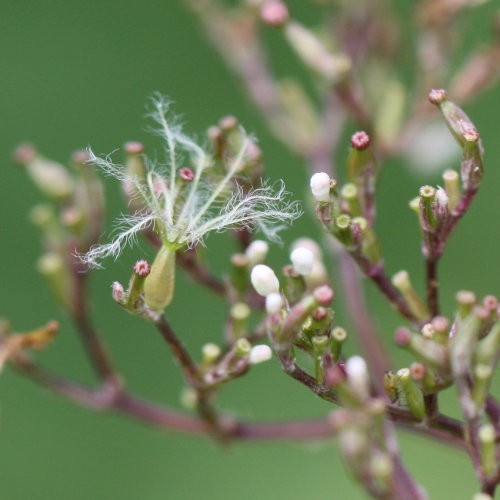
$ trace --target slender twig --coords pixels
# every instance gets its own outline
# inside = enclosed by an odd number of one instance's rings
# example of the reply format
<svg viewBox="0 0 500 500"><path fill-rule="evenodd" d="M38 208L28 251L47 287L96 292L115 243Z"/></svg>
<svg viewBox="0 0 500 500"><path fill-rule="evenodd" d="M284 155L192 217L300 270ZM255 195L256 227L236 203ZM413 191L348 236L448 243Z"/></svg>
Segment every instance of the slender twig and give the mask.
<svg viewBox="0 0 500 500"><path fill-rule="evenodd" d="M220 441L226 441L228 436L226 428L224 429L221 421L215 409L210 402L213 395L213 389L204 382L202 375L198 367L193 361L187 350L168 322L164 315L160 315L154 323L158 330L169 346L174 356L180 364L185 376L187 383L196 391L197 405L198 412L203 421L205 422L215 438Z"/></svg>
<svg viewBox="0 0 500 500"><path fill-rule="evenodd" d="M71 315L72 320L79 334L89 359L93 366L98 376L103 380L119 384L119 376L116 371L100 337L93 325L88 311L87 292L87 269L83 263L75 256L75 246L71 244L69 253L71 260L70 269L73 279L73 289Z"/></svg>
<svg viewBox="0 0 500 500"><path fill-rule="evenodd" d="M438 261L432 258L428 258L426 261L426 272L427 294L427 302L429 313L431 318L435 317L439 314L439 310L438 289L439 291L437 268L438 270Z"/></svg>
<svg viewBox="0 0 500 500"><path fill-rule="evenodd" d="M376 285L379 290L389 301L399 313L413 323L418 325L420 322L412 312L409 307L406 301L396 288L392 284L386 273L383 262L381 262L374 264L367 259L360 251L354 251L349 253L357 263L365 275Z"/></svg>
<svg viewBox="0 0 500 500"><path fill-rule="evenodd" d="M165 406L149 402L129 393L125 389L107 385L95 391L81 384L55 374L39 366L26 356L22 355L11 360L14 367L24 375L55 393L80 405L93 410L116 410L163 429L185 432L191 434L210 434L211 430L207 423L200 419ZM230 435L236 438L253 440L288 439L292 440L328 437L333 433L329 418L279 422L248 422L221 418L222 425ZM464 448L463 434L461 430L460 423L448 417L440 416L435 422L436 428L427 428L414 425L418 420L403 409L389 407L389 413L394 422L403 429L418 433L447 444Z"/></svg>
<svg viewBox="0 0 500 500"><path fill-rule="evenodd" d="M359 344L363 352L365 358L373 373L376 388L379 395L384 394L384 387L383 382L385 372L392 366L379 340L381 338L375 328L373 319L370 317L364 300L358 273L354 266L351 258L344 251L339 258L340 269L346 306L359 338Z"/></svg>
<svg viewBox="0 0 500 500"><path fill-rule="evenodd" d="M497 430L500 430L500 403L491 395L487 397L486 402L485 409L486 413Z"/></svg>
<svg viewBox="0 0 500 500"><path fill-rule="evenodd" d="M154 323L160 333L169 346L174 356L179 363L182 369L187 382L195 388L199 388L201 386L200 381L200 373L197 366L192 360L190 355L179 338L175 333L164 315L160 315Z"/></svg>

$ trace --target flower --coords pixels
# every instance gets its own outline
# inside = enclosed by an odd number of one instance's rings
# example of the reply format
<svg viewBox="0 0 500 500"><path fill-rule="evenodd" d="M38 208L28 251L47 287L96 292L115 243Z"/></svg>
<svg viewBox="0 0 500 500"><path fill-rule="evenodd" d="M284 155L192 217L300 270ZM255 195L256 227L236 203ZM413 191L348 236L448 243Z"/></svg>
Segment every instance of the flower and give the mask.
<svg viewBox="0 0 500 500"><path fill-rule="evenodd" d="M225 172L220 173L220 165L216 165L207 151L182 132L182 127L168 117L169 101L158 95L153 100L153 109L151 115L157 126L155 132L164 140L167 160L165 166L158 166L146 160L147 171L144 177L129 175L124 167L113 163L109 157L100 158L89 150L89 162L94 163L106 173L133 187L133 191L140 200L142 209L131 215L122 216L112 242L93 247L81 258L90 265L99 267L99 260L109 256L117 257L125 246L133 241L137 233L148 228L152 229L162 241L163 245L173 251L196 245L210 232L220 232L228 228L256 226L262 230L268 239L275 240L283 222L291 222L301 214L297 202L288 202L289 196L281 182L277 189L264 183L261 187L245 191L237 180L245 166L245 159L252 142L248 135L241 129L243 139L238 153L227 161ZM194 175L187 183L180 174L185 168L188 159Z"/></svg>

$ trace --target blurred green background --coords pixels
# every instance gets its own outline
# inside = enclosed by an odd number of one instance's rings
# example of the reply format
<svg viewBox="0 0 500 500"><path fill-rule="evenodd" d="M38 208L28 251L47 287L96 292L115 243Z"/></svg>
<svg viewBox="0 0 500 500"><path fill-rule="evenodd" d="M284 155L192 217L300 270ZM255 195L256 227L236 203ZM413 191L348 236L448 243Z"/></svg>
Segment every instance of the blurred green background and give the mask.
<svg viewBox="0 0 500 500"><path fill-rule="evenodd" d="M94 380L70 324L51 300L34 264L41 251L37 231L28 223L27 212L41 198L20 168L14 166L9 156L20 141L31 140L47 156L65 162L73 150L91 145L97 153L111 152L128 140L143 140L153 154L160 144L146 133L144 115L146 99L157 90L171 97L191 130L198 134L225 114L234 114L260 138L269 178L283 178L296 198L303 198L308 180L300 162L274 140L204 36L196 20L180 2L63 1L2 2L0 24L1 202L0 315L9 317L17 331L27 330L54 318L62 322L61 334L51 348L37 356L48 366L87 383ZM93 413L67 403L8 370L0 377L0 497L10 500L117 499L123 500L206 499L362 499L366 496L349 478L332 439L317 443L238 443L226 450L204 439L156 431L120 416ZM498 115L500 96L498 90L488 92L467 108L482 134L487 154L487 176L476 203L452 239L441 269L443 305L451 313L454 293L458 288L472 289L480 295L499 292L498 238L498 188L500 184ZM113 305L109 285L114 280L127 281L131 262L150 253L145 242L93 276L92 284L95 318L131 389L157 400L177 406L182 381L169 353L152 328ZM324 415L331 408L282 374L275 363L266 363L222 392L219 405L247 419L289 419ZM390 272L407 267L421 285L419 242L414 217L405 205L422 183L439 183L439 173L416 176L395 160L386 169L379 189L379 227ZM468 499L477 488L468 457L433 442L403 433L401 439L404 460L433 498ZM204 342L219 340L221 332L209 325L222 325L224 310L219 300L197 289L180 275L178 292L168 317L194 353ZM318 234L309 214L284 235L285 248L272 247L271 261L279 266L286 263L287 244L298 236ZM486 40L494 2L474 12L464 36L471 42ZM382 331L389 340L398 319L370 287L369 300ZM230 240L223 236L209 239L209 258L221 273L226 267ZM118 184L106 181L110 222L122 208ZM281 70L295 65L277 37L270 36ZM318 15L309 2L289 2L293 13L307 21ZM456 412L453 393L445 396L451 412ZM400 2L403 10L413 2Z"/></svg>

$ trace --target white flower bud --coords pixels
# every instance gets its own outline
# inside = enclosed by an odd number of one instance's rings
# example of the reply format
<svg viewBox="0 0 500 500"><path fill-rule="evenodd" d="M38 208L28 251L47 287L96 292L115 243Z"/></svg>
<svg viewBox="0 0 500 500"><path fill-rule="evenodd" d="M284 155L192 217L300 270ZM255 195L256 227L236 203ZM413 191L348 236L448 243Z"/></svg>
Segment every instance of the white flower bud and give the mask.
<svg viewBox="0 0 500 500"><path fill-rule="evenodd" d="M278 293L272 293L266 296L266 311L270 314L274 314L279 313L283 306L283 301L281 295Z"/></svg>
<svg viewBox="0 0 500 500"><path fill-rule="evenodd" d="M313 267L314 261L314 255L312 251L304 247L298 247L291 252L290 258L292 262L294 271L301 275L307 275L311 273Z"/></svg>
<svg viewBox="0 0 500 500"><path fill-rule="evenodd" d="M313 195L317 201L327 202L330 198L330 194L331 180L328 174L321 172L313 175L310 180L310 185L311 191Z"/></svg>
<svg viewBox="0 0 500 500"><path fill-rule="evenodd" d="M292 250L302 247L306 248L311 251L316 259L321 259L322 255L322 251L319 245L311 238L304 237L298 239L293 242L292 246Z"/></svg>
<svg viewBox="0 0 500 500"><path fill-rule="evenodd" d="M448 195L444 189L440 187L439 186L436 192L436 199L439 204L443 206L447 206L448 204L448 199L449 201Z"/></svg>
<svg viewBox="0 0 500 500"><path fill-rule="evenodd" d="M357 396L363 399L368 396L369 382L369 376L365 360L359 356L353 356L347 360L345 367L349 384L350 386L355 392Z"/></svg>
<svg viewBox="0 0 500 500"><path fill-rule="evenodd" d="M246 248L245 254L248 259L251 266L264 262L269 250L269 246L268 243L262 240L255 240Z"/></svg>
<svg viewBox="0 0 500 500"><path fill-rule="evenodd" d="M250 364L258 364L270 360L272 357L272 349L267 345L263 344L261 345L257 345L253 347L250 352L249 360Z"/></svg>
<svg viewBox="0 0 500 500"><path fill-rule="evenodd" d="M272 269L266 265L258 264L252 269L251 276L251 281L253 286L259 295L266 296L272 293L279 293L279 282L277 277Z"/></svg>

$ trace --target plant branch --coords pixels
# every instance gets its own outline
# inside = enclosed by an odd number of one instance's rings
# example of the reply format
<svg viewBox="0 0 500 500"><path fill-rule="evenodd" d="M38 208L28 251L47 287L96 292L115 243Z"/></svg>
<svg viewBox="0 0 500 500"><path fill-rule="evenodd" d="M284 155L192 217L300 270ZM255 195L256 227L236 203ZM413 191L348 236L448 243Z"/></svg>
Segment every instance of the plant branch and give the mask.
<svg viewBox="0 0 500 500"><path fill-rule="evenodd" d="M100 389L95 390L55 374L39 366L27 356L22 353L11 360L13 366L25 376L57 394L73 402L90 409L99 411L108 410L115 410L166 430L173 430L191 434L208 435L211 431L207 423L200 419L165 406L146 401L113 385L103 385ZM237 439L252 440L263 440L286 439L295 440L323 438L334 434L328 418L278 422L250 422L240 421L229 418L221 418L222 425L229 435ZM460 423L442 415L436 419L435 424L443 427L427 428L415 425L417 419L401 408L389 408L390 416L396 424L404 429L424 435L433 439L437 438L443 443L463 448L466 446L461 436Z"/></svg>
<svg viewBox="0 0 500 500"><path fill-rule="evenodd" d="M162 313L154 323L155 326L169 346L174 356L179 363L183 371L186 380L188 384L197 389L200 387L201 380L199 371L197 366L193 361L189 353L175 333L164 315Z"/></svg>
<svg viewBox="0 0 500 500"><path fill-rule="evenodd" d="M73 280L73 289L71 314L71 318L79 334L89 359L94 367L97 374L101 380L119 384L119 376L115 370L109 355L98 333L95 329L92 323L88 312L87 291L87 267L78 258L75 254L77 248L71 242L69 255L72 260L70 266L70 270Z"/></svg>
<svg viewBox="0 0 500 500"><path fill-rule="evenodd" d="M387 356L379 339L381 338L375 328L373 319L370 316L365 303L358 274L356 269L353 264L352 260L344 251L340 256L339 262L346 306L359 338L359 344L363 352L365 358L373 373L375 386L379 395L383 395L385 392L383 382L385 373L392 365Z"/></svg>

